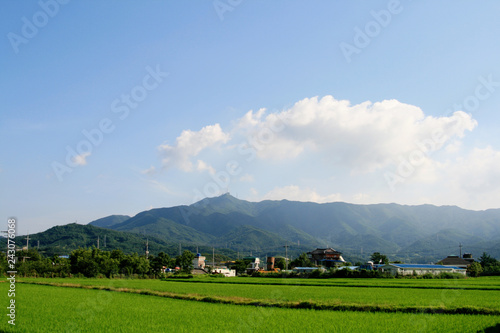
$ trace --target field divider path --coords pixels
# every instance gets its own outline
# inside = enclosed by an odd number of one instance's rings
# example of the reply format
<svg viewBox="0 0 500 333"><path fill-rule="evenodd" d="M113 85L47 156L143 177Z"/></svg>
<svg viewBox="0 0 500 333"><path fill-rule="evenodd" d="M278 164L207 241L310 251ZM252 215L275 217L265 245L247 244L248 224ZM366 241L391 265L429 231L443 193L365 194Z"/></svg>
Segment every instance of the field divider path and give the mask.
<svg viewBox="0 0 500 333"><path fill-rule="evenodd" d="M496 287L486 287L464 286L457 287L451 286L435 286L397 285L393 284L389 285L356 284L332 284L310 283L296 283L264 282L247 282L249 281L241 282L235 281L227 282L223 281L207 280L202 281L198 280L182 279L165 279L162 281L171 282L181 282L214 284L253 285L265 285L288 286L303 286L326 287L366 288L375 288L404 289L408 288L417 289L428 289L441 290L445 289L450 290L465 290L496 291L500 291L500 286Z"/></svg>
<svg viewBox="0 0 500 333"><path fill-rule="evenodd" d="M141 289L105 286L89 285L70 283L62 283L31 281L19 281L19 283L49 286L67 288L75 288L127 293L169 298L181 300L223 304L249 306L276 308L299 309L305 309L335 311L372 312L399 313L418 313L441 314L460 314L483 315L500 315L500 310L490 308L467 306L463 307L449 308L433 306L405 306L387 305L330 303L318 302L310 300L306 301L289 301L259 300L248 298L225 296L207 296L196 294L184 294L162 291L157 291L149 289Z"/></svg>

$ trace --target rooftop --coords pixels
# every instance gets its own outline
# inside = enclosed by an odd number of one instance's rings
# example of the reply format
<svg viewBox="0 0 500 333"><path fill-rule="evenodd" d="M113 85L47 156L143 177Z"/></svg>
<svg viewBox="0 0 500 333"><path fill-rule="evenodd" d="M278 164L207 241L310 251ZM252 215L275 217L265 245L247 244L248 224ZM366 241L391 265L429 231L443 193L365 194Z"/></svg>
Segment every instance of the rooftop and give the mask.
<svg viewBox="0 0 500 333"><path fill-rule="evenodd" d="M425 269L434 269L445 268L460 269L464 269L454 266L448 266L429 264L389 264L387 265L394 266L400 268L406 268Z"/></svg>

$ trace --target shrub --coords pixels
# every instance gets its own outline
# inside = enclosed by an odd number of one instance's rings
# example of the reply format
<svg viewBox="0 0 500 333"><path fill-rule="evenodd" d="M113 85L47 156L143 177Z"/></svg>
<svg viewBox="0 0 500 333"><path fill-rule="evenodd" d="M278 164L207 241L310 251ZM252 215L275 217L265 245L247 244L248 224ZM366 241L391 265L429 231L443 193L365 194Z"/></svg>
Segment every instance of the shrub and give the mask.
<svg viewBox="0 0 500 333"><path fill-rule="evenodd" d="M315 269L317 270L313 270L310 274L310 277L313 278L320 278L322 276L322 272L318 269Z"/></svg>

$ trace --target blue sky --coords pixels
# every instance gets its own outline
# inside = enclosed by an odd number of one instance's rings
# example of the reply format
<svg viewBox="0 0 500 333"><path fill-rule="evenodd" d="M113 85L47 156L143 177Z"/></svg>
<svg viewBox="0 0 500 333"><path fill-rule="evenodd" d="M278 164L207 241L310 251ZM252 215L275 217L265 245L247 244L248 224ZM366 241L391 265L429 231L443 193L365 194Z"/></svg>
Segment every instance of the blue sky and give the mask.
<svg viewBox="0 0 500 333"><path fill-rule="evenodd" d="M76 221L83 224L110 214L134 215L142 210L192 203L203 197L229 193L246 200L281 199L322 202L381 203L455 205L470 209L500 208L500 143L498 134L500 95L499 2L432 1L311 1L106 1L41 1L6 1L1 13L0 142L1 211L4 218L17 216L19 233L34 232Z"/></svg>

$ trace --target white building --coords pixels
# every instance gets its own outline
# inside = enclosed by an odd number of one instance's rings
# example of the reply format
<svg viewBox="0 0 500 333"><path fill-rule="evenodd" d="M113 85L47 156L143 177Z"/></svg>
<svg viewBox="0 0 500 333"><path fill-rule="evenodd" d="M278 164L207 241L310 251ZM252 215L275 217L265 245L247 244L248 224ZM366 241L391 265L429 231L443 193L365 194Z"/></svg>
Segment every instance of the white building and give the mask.
<svg viewBox="0 0 500 333"><path fill-rule="evenodd" d="M248 257L244 257L243 260L249 260L250 262L250 263L247 268L247 272L250 273L260 270L260 260L258 257L250 256Z"/></svg>
<svg viewBox="0 0 500 333"><path fill-rule="evenodd" d="M389 264L378 267L383 272L388 272L394 275L412 275L415 271L415 274L419 275L423 275L429 273L435 275L439 274L443 272L454 273L458 273L466 275L466 269L458 268L460 267L428 264Z"/></svg>
<svg viewBox="0 0 500 333"><path fill-rule="evenodd" d="M198 252L193 260L193 265L194 269L205 269L205 261L206 257L200 255L202 254L199 253Z"/></svg>
<svg viewBox="0 0 500 333"><path fill-rule="evenodd" d="M226 268L218 268L216 267L213 271L212 273L218 274L222 274L226 276L227 277L234 277L236 276L236 272L237 271Z"/></svg>

